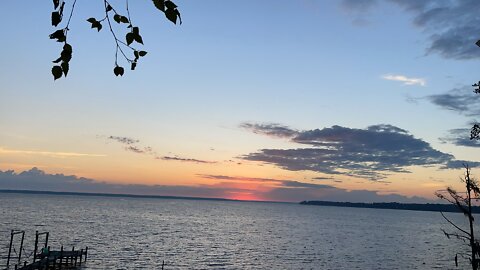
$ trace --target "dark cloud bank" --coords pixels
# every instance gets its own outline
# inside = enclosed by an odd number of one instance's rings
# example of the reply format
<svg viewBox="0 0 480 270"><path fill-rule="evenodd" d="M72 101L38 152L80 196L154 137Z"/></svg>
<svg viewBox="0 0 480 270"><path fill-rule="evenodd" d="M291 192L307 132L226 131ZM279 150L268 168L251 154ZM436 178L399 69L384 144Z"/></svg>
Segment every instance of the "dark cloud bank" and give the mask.
<svg viewBox="0 0 480 270"><path fill-rule="evenodd" d="M474 43L479 39L480 27L480 17L477 13L480 8L480 1L476 0L388 0L388 2L393 3L413 15L413 24L425 32L429 37L429 44L427 48L427 53L437 53L446 58L459 59L471 59L480 57L480 51ZM375 0L344 0L341 5L348 11L364 12L373 8L383 1Z"/></svg>
<svg viewBox="0 0 480 270"><path fill-rule="evenodd" d="M471 86L465 86L463 87L455 88L445 93L427 96L426 99L435 105L442 109L447 110L472 118L478 117L480 114L480 95L474 93ZM466 125L469 127L449 130L447 135L439 139L445 143L450 143L458 146L471 147L480 147L480 140L470 140L470 129L477 120L473 120Z"/></svg>
<svg viewBox="0 0 480 270"><path fill-rule="evenodd" d="M453 155L439 151L431 147L429 143L415 137L403 129L390 125L375 125L362 129L349 128L340 126L333 126L328 128L300 131L296 131L284 126L276 124L261 124L245 123L240 126L253 132L279 138L287 138L292 142L306 146L292 149L262 149L257 152L248 154L240 157L247 160L259 161L275 165L287 170L295 171L306 170L332 175L339 174L374 180L379 180L386 177L388 173L409 173L408 166L436 166L443 169L455 169L463 167L462 163L468 163L471 167L480 166L479 162L456 160Z"/></svg>
<svg viewBox="0 0 480 270"><path fill-rule="evenodd" d="M250 192L265 200L298 202L304 200L317 200L363 202L413 202L422 203L430 201L419 197L408 197L396 194L382 195L374 191L361 190L349 191L322 184L304 183L292 180L285 180L262 178L237 177L216 175L200 175L204 178L222 181L218 184L189 186L180 186L125 184L111 184L91 179L60 174L48 174L36 168L19 173L12 171L0 171L0 189L7 190L28 190L45 191L125 194L196 197L211 198L230 198L232 194L243 192ZM232 188L230 183L244 183L248 181L269 184L273 184L273 188L266 191Z"/></svg>

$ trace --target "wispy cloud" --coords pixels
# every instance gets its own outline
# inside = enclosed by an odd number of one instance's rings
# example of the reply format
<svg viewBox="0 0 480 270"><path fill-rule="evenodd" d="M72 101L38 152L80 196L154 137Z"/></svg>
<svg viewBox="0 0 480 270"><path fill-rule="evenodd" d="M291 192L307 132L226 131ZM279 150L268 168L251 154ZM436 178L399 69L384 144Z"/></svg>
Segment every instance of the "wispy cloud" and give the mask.
<svg viewBox="0 0 480 270"><path fill-rule="evenodd" d="M104 157L107 155L101 154L79 153L73 152L54 152L50 151L28 150L18 150L1 148L0 146L0 153L7 154L13 154L34 155L39 155L53 157L61 158L76 157Z"/></svg>
<svg viewBox="0 0 480 270"><path fill-rule="evenodd" d="M413 15L413 24L427 34L429 39L429 44L426 49L426 53L437 53L443 57L455 59L471 59L480 57L480 51L475 43L478 39L478 33L480 33L480 18L476 11L480 9L480 1L474 0L459 0L449 1L427 0L388 0L401 8L405 11ZM343 0L341 5L349 11L365 12L371 10L377 5L384 1L370 0Z"/></svg>
<svg viewBox="0 0 480 270"><path fill-rule="evenodd" d="M416 138L405 130L391 125L382 124L360 129L337 126L328 128L300 131L290 138L291 142L302 144L308 147L288 149L262 149L256 152L239 157L251 161L258 161L275 165L281 168L292 171L308 170L329 175L344 175L378 181L384 178L391 173L409 173L408 166L435 166L445 169L452 169L461 168L464 161L455 159L453 155L439 151L431 147L429 143ZM250 125L257 129L257 133L271 135L271 128L267 127L267 132L262 132L263 125ZM480 162L467 162L473 167L480 166Z"/></svg>
<svg viewBox="0 0 480 270"><path fill-rule="evenodd" d="M471 140L470 137L470 132L471 132L470 128L460 128L458 129L452 129L448 131L448 135L445 136L440 138L440 141L444 143L450 143L456 145L456 146L473 147L477 148L480 147L480 141L476 140Z"/></svg>
<svg viewBox="0 0 480 270"><path fill-rule="evenodd" d="M431 95L426 97L429 101L443 109L451 110L463 115L470 116L480 116L480 94L474 94L471 86L465 86L463 87L455 88L449 91L442 94Z"/></svg>
<svg viewBox="0 0 480 270"><path fill-rule="evenodd" d="M157 159L167 160L168 161L176 161L185 162L200 163L209 164L218 163L214 161L209 161L196 159L192 158L183 158L175 156L164 156L162 157L157 157Z"/></svg>
<svg viewBox="0 0 480 270"><path fill-rule="evenodd" d="M275 123L261 123L263 124L255 123L245 122L239 125L241 126L239 127L252 131L253 133L267 135L272 137L287 138L293 137L293 136L297 134L297 131L293 130L290 128L286 126Z"/></svg>
<svg viewBox="0 0 480 270"><path fill-rule="evenodd" d="M137 139L134 139L129 137L115 136L109 136L108 139L114 140L124 144L130 145L133 144L141 142Z"/></svg>
<svg viewBox="0 0 480 270"><path fill-rule="evenodd" d="M425 86L426 84L426 80L423 78L413 78L407 77L403 75L397 75L387 74L382 76L382 78L386 80L397 81L401 82L406 85L416 85Z"/></svg>
<svg viewBox="0 0 480 270"><path fill-rule="evenodd" d="M159 155L152 147L142 145L139 139L129 137L121 136L108 136L107 139L112 140L124 145L124 149L129 152L153 156L153 158L160 160L171 161L189 162L196 163L203 163L207 164L218 163L215 161L210 161L192 158L187 158L176 156L166 156L168 155L163 156ZM96 136L100 138L105 138L105 136L100 136Z"/></svg>
<svg viewBox="0 0 480 270"><path fill-rule="evenodd" d="M234 181L245 182L249 182L266 183L273 184L277 187L281 187L306 188L333 188L332 186L328 185L312 183L306 183L293 180L287 180L267 178L260 178L250 177L236 176L214 175L197 175L203 178L210 179L221 180Z"/></svg>

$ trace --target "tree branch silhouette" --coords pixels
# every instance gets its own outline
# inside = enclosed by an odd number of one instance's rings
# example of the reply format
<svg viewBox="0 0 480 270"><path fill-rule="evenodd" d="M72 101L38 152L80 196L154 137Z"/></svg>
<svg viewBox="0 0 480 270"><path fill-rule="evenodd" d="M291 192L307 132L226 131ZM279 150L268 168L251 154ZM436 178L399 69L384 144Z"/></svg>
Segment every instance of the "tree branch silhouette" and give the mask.
<svg viewBox="0 0 480 270"><path fill-rule="evenodd" d="M445 220L457 230L464 234L454 233L448 233L442 229L447 238L453 236L467 243L470 248L470 254L466 257L468 258L473 270L478 270L479 266L480 250L480 245L474 234L474 218L472 210L472 200L478 199L480 195L478 184L471 176L469 165L464 164L465 170L465 174L462 180L465 184L466 191L464 196L462 195L450 187L443 191L436 191L436 196L453 204L467 217L469 225L468 230L460 227L445 216L442 211L441 214ZM458 252L455 256L455 263L458 267Z"/></svg>
<svg viewBox="0 0 480 270"><path fill-rule="evenodd" d="M117 76L123 76L125 69L119 63L119 53L130 66L131 71L135 69L140 58L145 56L147 52L143 50L139 50L130 45L134 42L143 45L143 39L140 33L140 27L132 25L132 20L130 15L129 0L125 0L127 17L120 14L112 5L108 0L103 0L105 17L98 20L93 17L86 19L91 25L91 29L97 29L97 33L101 31L103 27L102 22L107 22L110 32L113 37L115 45L115 59L113 72ZM69 16L65 27L61 28L50 34L49 38L64 44L59 58L53 61L53 66L51 72L55 80L68 75L70 63L72 56L72 47L67 41L67 37L70 30L69 26L75 10L77 0L73 0ZM170 0L152 0L155 7L162 12L169 21L176 24L178 18L180 25L182 22L181 17L176 5ZM57 27L62 23L63 16L66 0L53 0L54 9L51 16L52 26ZM125 36L125 41L119 38L117 33L113 30L111 18L118 24L126 24L127 32ZM129 48L133 53L132 57L127 56L124 49Z"/></svg>

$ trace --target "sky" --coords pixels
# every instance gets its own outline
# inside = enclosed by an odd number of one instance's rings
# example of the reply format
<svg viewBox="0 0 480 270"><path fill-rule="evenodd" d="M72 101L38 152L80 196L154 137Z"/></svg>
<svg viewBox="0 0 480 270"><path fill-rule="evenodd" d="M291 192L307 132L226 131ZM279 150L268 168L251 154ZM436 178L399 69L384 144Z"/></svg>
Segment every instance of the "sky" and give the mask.
<svg viewBox="0 0 480 270"><path fill-rule="evenodd" d="M124 76L115 77L115 42L105 22L101 31L91 28L88 18L102 19L104 1L77 1L66 40L74 48L68 76L54 81L51 73L52 63L62 51L62 45L48 38L57 28L51 26L52 2L4 0L0 2L0 22L4 26L1 45L2 61L0 65L0 189L16 189L118 193L280 201L320 200L373 202L378 201L423 202L435 200L434 192L449 186L460 189L464 163L468 163L475 177L480 166L478 142L469 140L470 128L480 113L480 96L474 94L472 84L479 80L477 71L480 59L480 48L474 44L480 37L480 19L473 11L480 9L480 2L475 0L435 0L242 1L175 1L182 16L182 24L174 25L148 1L129 1L132 23L140 29L144 45L134 43L134 47L148 52L139 62L135 71L130 71L125 60L120 58L118 63L126 68ZM117 12L126 15L125 0L110 2ZM113 29L122 40L126 29L113 22ZM73 1L65 1L65 14L69 14Z"/></svg>

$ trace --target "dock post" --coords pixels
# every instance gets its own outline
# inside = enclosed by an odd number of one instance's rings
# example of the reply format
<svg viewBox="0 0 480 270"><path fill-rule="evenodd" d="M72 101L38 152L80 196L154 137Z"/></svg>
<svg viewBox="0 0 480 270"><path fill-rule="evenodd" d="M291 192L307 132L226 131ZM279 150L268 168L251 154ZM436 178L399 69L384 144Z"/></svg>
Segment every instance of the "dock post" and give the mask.
<svg viewBox="0 0 480 270"><path fill-rule="evenodd" d="M80 265L81 267L83 254L83 249L80 250L79 267Z"/></svg>
<svg viewBox="0 0 480 270"><path fill-rule="evenodd" d="M71 260L71 265L75 264L74 263L74 253L75 249L76 248L72 247Z"/></svg>
<svg viewBox="0 0 480 270"><path fill-rule="evenodd" d="M14 230L11 230L11 235L9 248L7 260L7 265L6 263L7 270L9 267L10 260L11 254L12 244L13 242Z"/></svg>
<svg viewBox="0 0 480 270"><path fill-rule="evenodd" d="M34 255L33 260L34 263L36 260L37 253L38 249L38 239L39 235L38 234L38 229L36 232L35 243L33 257Z"/></svg>
<svg viewBox="0 0 480 270"><path fill-rule="evenodd" d="M85 252L85 263L87 261L88 251L88 247L87 245Z"/></svg>
<svg viewBox="0 0 480 270"><path fill-rule="evenodd" d="M75 252L74 251L75 260L74 258L74 262L75 268L77 266L78 252L79 251Z"/></svg>
<svg viewBox="0 0 480 270"><path fill-rule="evenodd" d="M49 236L49 232L46 232L46 236L45 241L44 248L47 248L48 244Z"/></svg>
<svg viewBox="0 0 480 270"><path fill-rule="evenodd" d="M63 252L63 245L61 246L60 255L60 263L59 261L60 268L62 266Z"/></svg>
<svg viewBox="0 0 480 270"><path fill-rule="evenodd" d="M22 233L22 235L20 247L18 260L18 264L22 263L21 262L21 259L23 247L24 238L25 234L25 231L20 232Z"/></svg>
<svg viewBox="0 0 480 270"><path fill-rule="evenodd" d="M14 268L14 270L17 270L17 267L19 266L15 265ZM7 267L7 269L8 269L8 268Z"/></svg>

